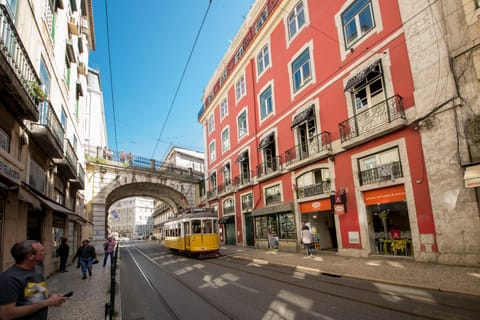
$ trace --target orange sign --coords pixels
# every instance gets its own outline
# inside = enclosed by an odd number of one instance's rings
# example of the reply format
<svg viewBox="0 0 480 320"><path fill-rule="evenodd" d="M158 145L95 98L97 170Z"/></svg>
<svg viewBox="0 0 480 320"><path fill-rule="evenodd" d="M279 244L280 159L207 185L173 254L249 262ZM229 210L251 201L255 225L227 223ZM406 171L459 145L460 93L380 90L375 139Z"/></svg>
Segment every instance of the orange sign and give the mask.
<svg viewBox="0 0 480 320"><path fill-rule="evenodd" d="M325 198L327 199L322 199L313 201L305 202L300 204L300 209L301 213L306 213L322 211L327 211L331 210L331 203L329 198Z"/></svg>
<svg viewBox="0 0 480 320"><path fill-rule="evenodd" d="M366 205L374 205L384 203L390 203L402 201L406 200L405 189L403 185L398 185L396 186L379 189L372 190L364 192L364 201Z"/></svg>
<svg viewBox="0 0 480 320"><path fill-rule="evenodd" d="M341 204L334 204L334 214L337 215L341 215L345 214L345 207L343 203L339 203Z"/></svg>

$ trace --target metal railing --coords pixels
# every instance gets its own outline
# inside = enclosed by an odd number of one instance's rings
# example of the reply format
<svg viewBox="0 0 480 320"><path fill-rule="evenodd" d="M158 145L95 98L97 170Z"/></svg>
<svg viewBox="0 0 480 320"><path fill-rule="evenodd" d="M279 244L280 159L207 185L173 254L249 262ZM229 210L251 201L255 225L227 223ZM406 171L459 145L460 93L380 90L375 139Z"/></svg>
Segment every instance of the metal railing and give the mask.
<svg viewBox="0 0 480 320"><path fill-rule="evenodd" d="M36 73L32 63L16 29L15 24L12 20L5 4L0 4L0 52L5 58L20 81L23 87L34 104L35 102L35 96L33 86L35 85L40 86L40 80Z"/></svg>
<svg viewBox="0 0 480 320"><path fill-rule="evenodd" d="M67 161L70 165L73 173L77 174L77 164L78 158L71 143L68 139L65 139L64 148L64 156Z"/></svg>
<svg viewBox="0 0 480 320"><path fill-rule="evenodd" d="M285 153L285 164L289 165L294 163L308 158L316 154L320 153L324 151L331 150L331 143L330 132L324 131L302 143L297 145L292 148L288 149Z"/></svg>
<svg viewBox="0 0 480 320"><path fill-rule="evenodd" d="M57 116L50 102L45 100L44 102L40 103L38 107L39 111L39 118L38 125L44 126L46 128L51 132L57 142L59 146L63 146L64 136L65 133L60 121Z"/></svg>
<svg viewBox="0 0 480 320"><path fill-rule="evenodd" d="M281 158L280 156L277 156L273 157L269 160L265 162L258 164L256 168L257 170L257 178L260 177L273 173L280 170L281 164Z"/></svg>
<svg viewBox="0 0 480 320"><path fill-rule="evenodd" d="M395 95L367 109L344 121L339 124L339 129L342 143L359 136L379 127L384 126L393 121L400 118L405 118L402 97L398 95Z"/></svg>
<svg viewBox="0 0 480 320"><path fill-rule="evenodd" d="M296 192L297 196L298 199L302 198L307 197L324 194L328 194L330 192L330 188L331 182L329 181L322 181L322 182L297 188Z"/></svg>
<svg viewBox="0 0 480 320"><path fill-rule="evenodd" d="M266 195L265 198L266 205L273 204L271 203L276 203L281 201L281 197L280 193L278 193L274 194Z"/></svg>
<svg viewBox="0 0 480 320"><path fill-rule="evenodd" d="M361 171L360 171L359 175L360 185L363 185L380 182L402 177L403 175L402 167L400 162L391 162L391 163L380 165L376 167Z"/></svg>

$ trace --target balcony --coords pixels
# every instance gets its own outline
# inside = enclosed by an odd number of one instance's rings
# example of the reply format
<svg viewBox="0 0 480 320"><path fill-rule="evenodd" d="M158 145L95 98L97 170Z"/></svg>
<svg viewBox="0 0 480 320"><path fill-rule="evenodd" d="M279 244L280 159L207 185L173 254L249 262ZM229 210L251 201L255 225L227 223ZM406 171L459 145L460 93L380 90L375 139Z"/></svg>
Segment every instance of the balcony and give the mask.
<svg viewBox="0 0 480 320"><path fill-rule="evenodd" d="M237 189L249 186L253 183L253 171L249 170L245 172L244 172L239 176L234 177L233 180L233 184L234 188L238 188Z"/></svg>
<svg viewBox="0 0 480 320"><path fill-rule="evenodd" d="M246 211L254 209L253 208L253 201L252 197L249 197L248 200L242 201L242 211Z"/></svg>
<svg viewBox="0 0 480 320"><path fill-rule="evenodd" d="M281 164L281 158L278 156L274 156L276 157L273 157L269 160L265 162L258 164L256 168L257 170L257 179L261 180L263 178L267 178L267 176L273 176L276 174L280 174Z"/></svg>
<svg viewBox="0 0 480 320"><path fill-rule="evenodd" d="M78 159L76 154L69 140L64 138L64 152L63 157L54 159L55 164L56 164L59 171L61 173L68 179L72 179L76 178L77 174L77 163Z"/></svg>
<svg viewBox="0 0 480 320"><path fill-rule="evenodd" d="M281 202L281 197L280 193L275 193L277 194L268 194L265 196L265 200L267 206L268 205Z"/></svg>
<svg viewBox="0 0 480 320"><path fill-rule="evenodd" d="M288 169L294 169L297 167L302 166L326 157L330 155L331 149L331 141L329 132L323 132L313 137L308 139L305 143L299 144L292 148L287 150L284 155L285 161L285 165L289 167Z"/></svg>
<svg viewBox="0 0 480 320"><path fill-rule="evenodd" d="M218 196L217 187L214 187L207 191L207 199L214 199Z"/></svg>
<svg viewBox="0 0 480 320"><path fill-rule="evenodd" d="M85 172L83 168L80 164L81 163L77 163L78 171L77 169L77 174L75 178L70 180L70 183L71 187L78 190L79 189L84 189L85 185Z"/></svg>
<svg viewBox="0 0 480 320"><path fill-rule="evenodd" d="M298 187L296 191L297 197L299 199L313 196L329 194L330 192L331 181L323 181L322 182L302 187Z"/></svg>
<svg viewBox="0 0 480 320"><path fill-rule="evenodd" d="M369 184L382 182L390 180L394 181L394 179L403 177L403 173L402 168L400 162L391 162L391 163L379 165L376 167L361 171L360 171L359 175L360 185L365 185Z"/></svg>
<svg viewBox="0 0 480 320"><path fill-rule="evenodd" d="M347 149L366 142L404 127L407 125L403 106L402 97L397 94L371 107L340 123L339 128L341 139L341 146Z"/></svg>
<svg viewBox="0 0 480 320"><path fill-rule="evenodd" d="M38 111L36 107L36 101L33 88L40 85L40 81L24 46L16 30L14 22L11 19L5 4L0 4L0 95L2 98L2 102L11 113L18 118L33 121L38 121Z"/></svg>
<svg viewBox="0 0 480 320"><path fill-rule="evenodd" d="M39 121L36 123L31 122L30 131L33 139L37 141L47 155L51 158L60 158L63 154L64 130L54 110L49 101L46 101L39 104Z"/></svg>

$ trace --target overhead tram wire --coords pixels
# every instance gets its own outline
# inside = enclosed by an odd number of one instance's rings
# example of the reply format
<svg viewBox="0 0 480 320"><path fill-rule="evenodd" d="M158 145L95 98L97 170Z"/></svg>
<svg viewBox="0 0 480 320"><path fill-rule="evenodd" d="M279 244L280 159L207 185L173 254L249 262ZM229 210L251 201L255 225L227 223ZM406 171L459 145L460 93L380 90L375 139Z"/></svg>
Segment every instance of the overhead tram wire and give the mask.
<svg viewBox="0 0 480 320"><path fill-rule="evenodd" d="M114 97L113 80L113 76L111 58L110 36L109 28L108 9L108 0L105 0L105 6L106 24L107 36L108 58L109 73L110 81L110 86L111 96L112 102L114 131L115 149L116 153L118 153L118 141L117 136L116 117L115 106Z"/></svg>
<svg viewBox="0 0 480 320"><path fill-rule="evenodd" d="M209 0L208 6L204 14L202 21L191 49L184 68L179 82L176 89L171 103L164 121L158 138L155 145L151 158L154 159L154 157L161 139L168 120L171 112L175 103L176 99L184 78L192 56L204 24L211 6L212 0Z"/></svg>

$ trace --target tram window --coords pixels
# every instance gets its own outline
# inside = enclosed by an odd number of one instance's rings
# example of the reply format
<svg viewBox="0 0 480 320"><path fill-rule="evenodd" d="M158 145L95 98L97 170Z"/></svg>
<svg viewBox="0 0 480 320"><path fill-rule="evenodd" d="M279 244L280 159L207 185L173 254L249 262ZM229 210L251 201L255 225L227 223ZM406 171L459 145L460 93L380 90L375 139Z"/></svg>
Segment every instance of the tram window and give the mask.
<svg viewBox="0 0 480 320"><path fill-rule="evenodd" d="M218 221L216 220L214 221L213 222L213 233L218 233Z"/></svg>
<svg viewBox="0 0 480 320"><path fill-rule="evenodd" d="M205 234L209 233L208 234L212 233L212 221L210 220L203 220L203 233Z"/></svg>
<svg viewBox="0 0 480 320"><path fill-rule="evenodd" d="M192 228L192 232L193 234L198 233L196 234L201 233L201 220L192 220L191 224Z"/></svg>

